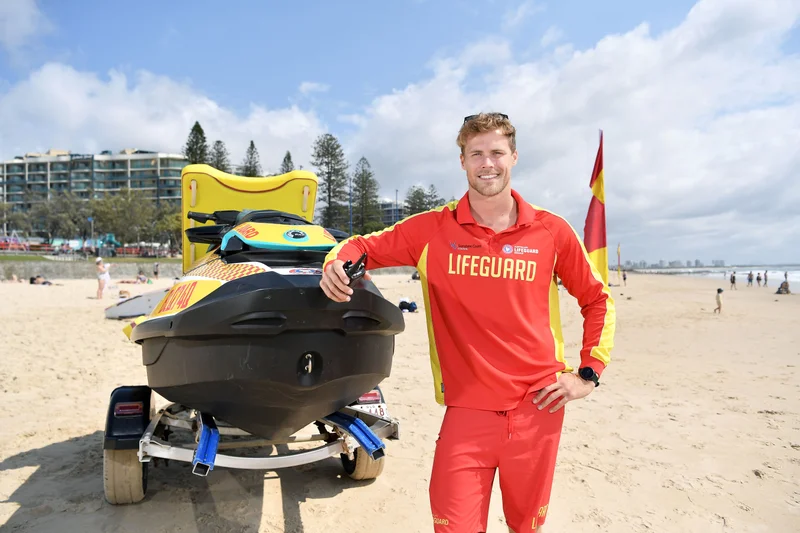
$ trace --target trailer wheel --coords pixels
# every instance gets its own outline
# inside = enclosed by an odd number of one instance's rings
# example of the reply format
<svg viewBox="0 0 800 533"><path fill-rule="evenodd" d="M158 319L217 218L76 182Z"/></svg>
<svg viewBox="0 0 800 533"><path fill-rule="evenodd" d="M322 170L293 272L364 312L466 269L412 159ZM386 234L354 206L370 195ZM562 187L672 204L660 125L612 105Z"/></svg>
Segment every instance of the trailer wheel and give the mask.
<svg viewBox="0 0 800 533"><path fill-rule="evenodd" d="M341 454L341 460L345 471L353 480L365 480L377 478L382 472L385 460L385 456L376 460L372 458L359 447L354 452L354 460L350 460L346 454Z"/></svg>
<svg viewBox="0 0 800 533"><path fill-rule="evenodd" d="M105 499L111 504L115 505L136 503L141 501L145 495L147 487L147 475L148 471L147 464L139 461L136 449L103 449L103 475Z"/></svg>

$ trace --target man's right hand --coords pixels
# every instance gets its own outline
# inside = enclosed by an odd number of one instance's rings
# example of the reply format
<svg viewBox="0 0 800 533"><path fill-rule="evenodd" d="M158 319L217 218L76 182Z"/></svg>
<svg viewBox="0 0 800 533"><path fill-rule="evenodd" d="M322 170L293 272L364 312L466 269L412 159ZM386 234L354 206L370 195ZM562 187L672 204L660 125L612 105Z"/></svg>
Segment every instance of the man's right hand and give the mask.
<svg viewBox="0 0 800 533"><path fill-rule="evenodd" d="M331 299L338 302L345 302L350 301L350 295L354 292L349 286L350 281L343 268L344 262L340 260L334 260L323 272L320 282L320 286L325 294ZM364 280L369 280L372 278L367 271L364 275Z"/></svg>

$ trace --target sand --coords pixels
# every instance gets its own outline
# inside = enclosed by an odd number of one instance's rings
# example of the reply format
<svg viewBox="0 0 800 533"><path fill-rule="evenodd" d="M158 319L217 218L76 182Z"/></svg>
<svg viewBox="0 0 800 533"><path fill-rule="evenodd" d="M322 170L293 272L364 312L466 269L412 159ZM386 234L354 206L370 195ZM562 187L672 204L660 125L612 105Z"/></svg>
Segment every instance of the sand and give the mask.
<svg viewBox="0 0 800 533"><path fill-rule="evenodd" d="M547 526L550 532L800 532L800 296L774 296L774 289L741 287L732 293L723 280L631 275L627 287L613 287L618 309L617 345L601 386L586 399L568 405ZM427 491L435 438L444 411L433 400L424 313L406 315L406 331L398 337L392 376L383 383L392 414L401 420L401 441L388 441L388 459L382 476L371 482L354 482L345 476L337 459L276 472L215 469L207 479L191 475L189 466L178 462L152 469L146 501L130 506L112 506L104 501L102 487L102 437L108 397L115 385L147 383L138 348L123 336L120 322L104 320L102 310L112 302L94 300L94 280L67 280L50 287L0 283L0 527L3 531L60 532L323 532L411 532L432 530ZM562 292L568 358L575 363L581 334L581 318L573 299ZM392 301L407 296L423 305L419 283L397 276L376 276L377 283ZM488 531L505 532L499 488L495 485ZM725 287L723 315L712 314L716 287ZM153 286L119 286L138 293L171 283L165 279Z"/></svg>

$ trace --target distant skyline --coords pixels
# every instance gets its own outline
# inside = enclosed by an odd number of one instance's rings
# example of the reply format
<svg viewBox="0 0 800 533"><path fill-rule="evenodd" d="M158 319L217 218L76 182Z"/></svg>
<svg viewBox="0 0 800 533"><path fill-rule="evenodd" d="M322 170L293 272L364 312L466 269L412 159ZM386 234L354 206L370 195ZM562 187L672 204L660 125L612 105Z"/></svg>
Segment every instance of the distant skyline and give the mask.
<svg viewBox="0 0 800 533"><path fill-rule="evenodd" d="M0 155L2 159L52 148L95 153L129 147L179 153L195 119L201 122L210 141L223 139L237 164L251 139L256 143L265 172L276 171L286 150L308 170L313 140L324 131L335 134L342 143L352 168L362 155L369 159L387 199L415 185L435 184L443 197L461 197L467 188L454 138L464 116L486 109L507 112L518 129L519 160L511 184L529 201L565 216L581 236L591 193L589 183L600 128L604 130L607 227L610 257L621 241L624 260L688 257L723 258L732 263L800 263L800 99L800 2L793 0L608 1L400 0L392 3L268 2L138 2L135 9L85 0L1 0L0 5Z"/></svg>

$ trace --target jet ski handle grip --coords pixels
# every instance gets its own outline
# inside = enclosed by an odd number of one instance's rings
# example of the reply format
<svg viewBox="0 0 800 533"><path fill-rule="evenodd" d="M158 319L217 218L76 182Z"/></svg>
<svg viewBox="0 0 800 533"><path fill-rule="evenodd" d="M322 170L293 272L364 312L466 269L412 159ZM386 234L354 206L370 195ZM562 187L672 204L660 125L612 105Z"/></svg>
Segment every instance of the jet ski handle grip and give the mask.
<svg viewBox="0 0 800 533"><path fill-rule="evenodd" d="M363 253L358 260L354 263L350 260L344 263L343 267L347 276L352 282L362 278L366 271L365 267L367 254Z"/></svg>
<svg viewBox="0 0 800 533"><path fill-rule="evenodd" d="M187 214L187 218L200 222L217 221L215 214L209 214L189 211Z"/></svg>

